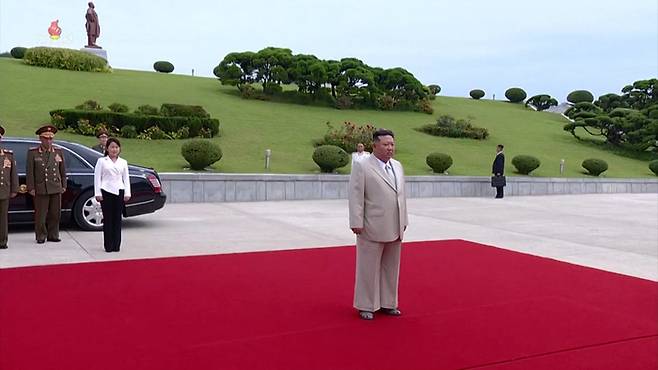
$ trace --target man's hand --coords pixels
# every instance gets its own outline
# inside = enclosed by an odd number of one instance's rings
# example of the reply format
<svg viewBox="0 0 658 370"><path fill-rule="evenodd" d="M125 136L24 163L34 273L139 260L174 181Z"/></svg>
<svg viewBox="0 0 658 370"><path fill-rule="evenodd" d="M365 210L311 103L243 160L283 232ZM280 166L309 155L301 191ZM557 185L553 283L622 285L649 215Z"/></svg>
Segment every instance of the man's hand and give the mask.
<svg viewBox="0 0 658 370"><path fill-rule="evenodd" d="M17 193L11 193L10 196L11 198L15 198L17 195Z"/></svg>
<svg viewBox="0 0 658 370"><path fill-rule="evenodd" d="M356 233L357 235L362 233L363 229L364 228L351 228L351 229L355 235Z"/></svg>
<svg viewBox="0 0 658 370"><path fill-rule="evenodd" d="M29 193L30 195L35 196L36 194L35 190L30 190Z"/></svg>

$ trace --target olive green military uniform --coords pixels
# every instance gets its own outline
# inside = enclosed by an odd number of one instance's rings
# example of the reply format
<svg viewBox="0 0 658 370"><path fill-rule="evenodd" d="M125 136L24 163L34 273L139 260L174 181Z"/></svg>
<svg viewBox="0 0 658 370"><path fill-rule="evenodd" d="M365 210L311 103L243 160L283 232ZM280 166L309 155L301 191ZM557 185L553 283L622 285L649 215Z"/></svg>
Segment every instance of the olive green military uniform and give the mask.
<svg viewBox="0 0 658 370"><path fill-rule="evenodd" d="M8 233L8 211L10 198L18 192L18 178L15 159L11 150L4 149L0 149L0 163L2 166L2 171L0 171L0 249L7 249Z"/></svg>
<svg viewBox="0 0 658 370"><path fill-rule="evenodd" d="M94 146L93 145L92 149L103 154L105 153L105 147L100 144L98 144Z"/></svg>
<svg viewBox="0 0 658 370"><path fill-rule="evenodd" d="M49 150L40 145L39 147L29 149L27 157L27 178L26 182L28 191L35 191L34 201L35 213L35 228L36 238L38 242L42 242L47 239L54 241L59 241L59 225L61 213L61 195L66 189L66 178L64 158L62 150L53 146Z"/></svg>

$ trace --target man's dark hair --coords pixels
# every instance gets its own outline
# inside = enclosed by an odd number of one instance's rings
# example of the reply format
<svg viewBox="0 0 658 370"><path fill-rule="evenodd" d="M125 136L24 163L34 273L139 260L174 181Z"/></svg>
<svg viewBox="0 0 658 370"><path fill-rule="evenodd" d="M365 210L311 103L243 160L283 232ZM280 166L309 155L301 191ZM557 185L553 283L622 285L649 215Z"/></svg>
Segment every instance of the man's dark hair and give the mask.
<svg viewBox="0 0 658 370"><path fill-rule="evenodd" d="M504 149L504 145L500 144L498 144L497 147L499 147L501 150Z"/></svg>
<svg viewBox="0 0 658 370"><path fill-rule="evenodd" d="M390 136L394 138L394 135L392 131L387 129L377 129L373 134L373 142L379 142L381 136Z"/></svg>

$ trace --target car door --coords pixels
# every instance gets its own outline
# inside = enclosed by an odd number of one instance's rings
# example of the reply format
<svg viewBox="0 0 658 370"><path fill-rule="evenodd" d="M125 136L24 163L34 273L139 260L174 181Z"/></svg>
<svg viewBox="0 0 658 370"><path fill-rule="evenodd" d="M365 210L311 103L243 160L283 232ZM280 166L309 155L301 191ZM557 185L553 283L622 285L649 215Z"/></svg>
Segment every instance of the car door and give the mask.
<svg viewBox="0 0 658 370"><path fill-rule="evenodd" d="M15 141L3 142L0 145L0 146L13 151L14 157L16 161L16 168L19 179L19 190L17 196L9 201L9 223L20 223L33 221L33 198L27 193L26 180L26 159L29 148L35 146L35 143Z"/></svg>

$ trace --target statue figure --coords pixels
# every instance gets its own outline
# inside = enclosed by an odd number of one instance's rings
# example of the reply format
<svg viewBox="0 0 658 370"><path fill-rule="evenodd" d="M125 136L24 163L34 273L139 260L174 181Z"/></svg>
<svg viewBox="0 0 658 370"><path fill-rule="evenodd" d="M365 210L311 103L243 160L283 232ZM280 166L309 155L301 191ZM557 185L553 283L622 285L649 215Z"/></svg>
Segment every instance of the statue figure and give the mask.
<svg viewBox="0 0 658 370"><path fill-rule="evenodd" d="M100 34L100 27L97 14L93 2L88 3L89 8L87 10L85 18L86 18L86 28L88 43L85 47L90 48L96 48L101 49L101 47L96 44L96 40Z"/></svg>

